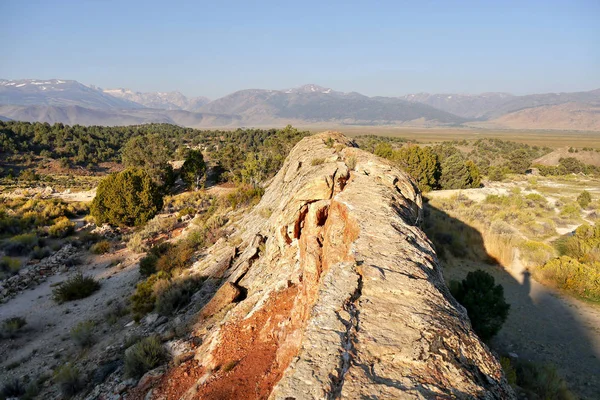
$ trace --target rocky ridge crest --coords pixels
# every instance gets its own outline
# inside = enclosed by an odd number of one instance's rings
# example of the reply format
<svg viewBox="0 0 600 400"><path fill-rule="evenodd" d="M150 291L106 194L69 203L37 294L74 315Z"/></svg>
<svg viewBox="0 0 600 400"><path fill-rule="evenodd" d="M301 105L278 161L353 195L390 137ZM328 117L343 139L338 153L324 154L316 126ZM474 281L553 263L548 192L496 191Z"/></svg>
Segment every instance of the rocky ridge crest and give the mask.
<svg viewBox="0 0 600 400"><path fill-rule="evenodd" d="M465 310L453 299L444 283L440 267L431 243L419 227L422 216L422 198L412 179L388 162L357 148L351 140L338 133L326 132L303 139L292 151L260 202L252 211L234 223L238 229L229 239L219 241L192 268L192 272L222 283L220 288L198 315L192 334L193 354L154 383L150 392L139 393L144 398L233 398L307 399L368 398L389 399L458 398L511 399L515 396L506 381L499 363L471 329Z"/></svg>

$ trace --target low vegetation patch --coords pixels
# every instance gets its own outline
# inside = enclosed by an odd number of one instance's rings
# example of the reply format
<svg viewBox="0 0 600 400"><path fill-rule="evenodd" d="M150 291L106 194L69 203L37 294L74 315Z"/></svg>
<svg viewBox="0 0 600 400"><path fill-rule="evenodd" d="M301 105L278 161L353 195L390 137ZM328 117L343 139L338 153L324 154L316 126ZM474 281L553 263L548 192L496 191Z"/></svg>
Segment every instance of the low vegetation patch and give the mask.
<svg viewBox="0 0 600 400"><path fill-rule="evenodd" d="M59 303L86 298L96 291L100 289L100 283L91 277L78 273L62 283L58 287L53 290L53 298Z"/></svg>

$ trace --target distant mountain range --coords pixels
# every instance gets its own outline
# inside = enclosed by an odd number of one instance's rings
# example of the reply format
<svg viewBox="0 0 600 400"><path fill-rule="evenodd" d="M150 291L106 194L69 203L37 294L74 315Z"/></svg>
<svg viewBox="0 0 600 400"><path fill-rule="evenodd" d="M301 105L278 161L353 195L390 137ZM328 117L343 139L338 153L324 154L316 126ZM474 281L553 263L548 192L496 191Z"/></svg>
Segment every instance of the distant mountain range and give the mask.
<svg viewBox="0 0 600 400"><path fill-rule="evenodd" d="M199 107L209 102L210 99L203 97L188 98L179 92L175 91L171 92L150 92L144 93L120 88L122 89L107 89L103 91L106 94L122 99L137 103L145 107L150 108L173 110L197 111Z"/></svg>
<svg viewBox="0 0 600 400"><path fill-rule="evenodd" d="M467 126L515 129L567 129L600 130L600 89L584 92L539 94L516 96L507 93L457 94L411 94L400 97L369 97L355 92L345 93L312 84L290 89L278 90L248 89L239 91L212 101L204 97L189 98L178 92L136 92L129 89L105 89L84 85L76 81L52 79L47 80L26 79L12 81L0 79L0 120L17 120L90 125L123 125L160 122L196 127L270 126L290 123L298 125L348 125L445 126Z"/></svg>

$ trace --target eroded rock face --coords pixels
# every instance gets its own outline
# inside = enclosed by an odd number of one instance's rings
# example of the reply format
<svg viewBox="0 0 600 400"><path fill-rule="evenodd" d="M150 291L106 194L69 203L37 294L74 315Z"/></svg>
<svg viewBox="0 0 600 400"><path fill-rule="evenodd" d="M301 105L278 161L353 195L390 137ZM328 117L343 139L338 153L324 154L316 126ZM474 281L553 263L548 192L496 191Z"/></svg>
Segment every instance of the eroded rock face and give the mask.
<svg viewBox="0 0 600 400"><path fill-rule="evenodd" d="M218 242L206 257L193 266L195 273L225 280L224 288L208 310L200 311L194 331L199 343L194 360L171 371L165 379L184 382L176 388L165 381L153 389L153 398L259 399L465 398L510 399L515 397L504 378L500 365L472 331L465 311L451 296L445 285L431 244L419 227L422 209L421 197L414 183L406 174L374 155L357 149L349 139L338 133L326 132L302 140L293 150L255 209L236 223L243 241L236 249L227 241Z"/></svg>

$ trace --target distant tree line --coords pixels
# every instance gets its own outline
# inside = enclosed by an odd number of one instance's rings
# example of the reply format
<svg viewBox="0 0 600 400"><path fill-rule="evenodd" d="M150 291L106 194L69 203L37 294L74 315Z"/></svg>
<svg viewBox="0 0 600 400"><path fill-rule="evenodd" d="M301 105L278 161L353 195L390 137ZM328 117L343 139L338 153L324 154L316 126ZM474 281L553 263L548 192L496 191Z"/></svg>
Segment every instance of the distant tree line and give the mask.
<svg viewBox="0 0 600 400"><path fill-rule="evenodd" d="M381 141L374 148L374 154L389 159L398 165L413 177L422 191L426 191L438 189L463 189L481 187L481 176L478 168L474 162L466 158L457 148L445 145L429 146L419 146L412 143L395 150L390 143Z"/></svg>

